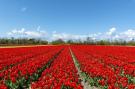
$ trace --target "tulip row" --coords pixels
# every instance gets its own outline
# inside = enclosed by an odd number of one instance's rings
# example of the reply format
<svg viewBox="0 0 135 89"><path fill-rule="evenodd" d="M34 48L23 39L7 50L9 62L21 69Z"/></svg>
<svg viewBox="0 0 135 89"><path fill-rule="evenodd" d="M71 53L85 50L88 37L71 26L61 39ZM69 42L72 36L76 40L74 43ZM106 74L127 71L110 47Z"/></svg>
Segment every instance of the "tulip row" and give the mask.
<svg viewBox="0 0 135 89"><path fill-rule="evenodd" d="M55 59L50 68L46 69L42 74L38 81L33 83L32 83L31 87L33 88L31 89L81 89L83 88L80 83L77 73L77 69L76 69L72 58L69 50L68 47L65 47L65 50Z"/></svg>
<svg viewBox="0 0 135 89"><path fill-rule="evenodd" d="M33 47L11 48L5 48L0 49L0 89L24 89L28 88L33 89L83 89L85 84L80 84L86 82L91 86L103 89L135 89L135 58L134 54L135 52L135 48L133 47L111 46L102 46L76 45L72 45L68 46L66 45L62 46L41 46Z"/></svg>
<svg viewBox="0 0 135 89"><path fill-rule="evenodd" d="M4 85L8 85L6 86L12 89L25 88L29 86L30 82L37 80L40 76L40 75L44 69L48 67L53 60L53 58L57 56L60 51L61 51L63 47L59 47L58 45L58 47L54 46L55 47L39 47L40 50L35 50L40 52L35 52L35 54L33 54L31 58L25 59L23 60L28 60L21 63L19 63L16 65L0 72L1 85L0 87ZM29 50L28 48L27 50ZM34 50L34 47L33 48Z"/></svg>
<svg viewBox="0 0 135 89"><path fill-rule="evenodd" d="M9 67L16 65L19 63L26 61L33 57L37 56L41 54L49 52L49 49L51 52L50 47L50 46L46 47L30 47L24 48L26 47L22 48L12 48L0 49L1 53L0 54L1 54L0 59L0 71L1 71L8 68Z"/></svg>
<svg viewBox="0 0 135 89"><path fill-rule="evenodd" d="M93 86L109 89L134 89L135 87L135 65L130 62L128 62L128 58L121 57L121 55L130 55L130 59L132 57L133 59L133 52L135 52L135 48L132 48L132 51L130 47L126 47L104 46L71 46L72 50L76 57L80 65L81 69L85 75L85 76L89 77L85 80L89 81L90 85Z"/></svg>

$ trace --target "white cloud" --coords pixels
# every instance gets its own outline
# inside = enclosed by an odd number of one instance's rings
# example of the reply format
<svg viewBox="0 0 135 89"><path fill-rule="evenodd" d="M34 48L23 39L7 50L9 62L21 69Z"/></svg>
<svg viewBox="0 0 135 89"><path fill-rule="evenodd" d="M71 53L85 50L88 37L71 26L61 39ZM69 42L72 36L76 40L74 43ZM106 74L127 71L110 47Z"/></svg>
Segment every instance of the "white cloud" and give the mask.
<svg viewBox="0 0 135 89"><path fill-rule="evenodd" d="M30 37L35 38L42 38L47 35L47 32L45 31L40 30L39 26L36 31L30 30L25 30L25 28L17 29L11 30L13 31L6 33L10 36L17 37L27 37L30 38L28 37L32 38Z"/></svg>
<svg viewBox="0 0 135 89"><path fill-rule="evenodd" d="M86 35L77 35L64 33L58 33L55 31L52 33L51 40L61 39L66 40L72 39L75 40L79 39L84 40L86 37Z"/></svg>
<svg viewBox="0 0 135 89"><path fill-rule="evenodd" d="M116 39L120 39L128 41L134 39L135 37L135 30L131 29L125 30L127 31L119 32L120 33L116 32L116 28L112 28L108 31L110 32L107 32L107 36L108 34L107 38L115 40Z"/></svg>
<svg viewBox="0 0 135 89"><path fill-rule="evenodd" d="M108 32L105 33L110 36L111 36L115 34L116 30L116 28L115 27L111 28Z"/></svg>
<svg viewBox="0 0 135 89"><path fill-rule="evenodd" d="M131 29L127 29L129 30L122 32L119 34L119 38L127 40L131 40L135 38L135 30Z"/></svg>
<svg viewBox="0 0 135 89"><path fill-rule="evenodd" d="M135 30L131 29L128 30L122 33L124 35L128 37L135 37Z"/></svg>
<svg viewBox="0 0 135 89"><path fill-rule="evenodd" d="M14 37L29 37L27 38L31 37L34 38L32 37L37 38L47 38L49 40L54 40L58 39L69 40L69 39L76 40L80 39L82 40L86 40L87 37L92 37L90 38L94 40L109 39L113 40L118 39L129 40L131 40L135 38L135 30L131 29L129 29L125 31L121 32L117 32L117 29L115 27L111 28L106 32L102 33L86 34L81 35L79 34L75 34L63 33L59 33L56 31L54 31L48 35L48 33L46 31L40 30L40 26L38 26L36 30L27 30L24 28L19 29L15 29L10 32L8 32L8 35Z"/></svg>
<svg viewBox="0 0 135 89"><path fill-rule="evenodd" d="M51 37L53 40L61 38L62 39L66 40L70 39L77 40L77 39L86 40L87 37L91 37L91 39L95 40L110 39L111 40L120 39L128 41L134 39L135 37L135 30L131 29L129 29L125 31L121 32L117 32L117 30L114 26L113 28L110 28L108 32L101 33L97 33L85 35L77 35L73 34L61 33L57 33L56 31L52 33L52 36Z"/></svg>

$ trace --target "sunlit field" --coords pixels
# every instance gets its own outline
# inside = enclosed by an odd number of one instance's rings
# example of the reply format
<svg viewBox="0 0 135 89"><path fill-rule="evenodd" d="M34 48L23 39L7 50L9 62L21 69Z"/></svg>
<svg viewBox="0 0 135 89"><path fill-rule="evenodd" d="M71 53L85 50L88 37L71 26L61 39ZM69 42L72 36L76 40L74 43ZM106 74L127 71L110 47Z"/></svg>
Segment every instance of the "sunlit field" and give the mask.
<svg viewBox="0 0 135 89"><path fill-rule="evenodd" d="M81 45L61 45L59 46L44 46L22 47L0 48L0 88L3 89L18 89L22 88L39 89L93 89L91 88L98 89L134 89L135 87L135 55L134 57L135 51L135 47L113 46L103 46Z"/></svg>
<svg viewBox="0 0 135 89"><path fill-rule="evenodd" d="M0 89L135 89L135 0L0 0Z"/></svg>

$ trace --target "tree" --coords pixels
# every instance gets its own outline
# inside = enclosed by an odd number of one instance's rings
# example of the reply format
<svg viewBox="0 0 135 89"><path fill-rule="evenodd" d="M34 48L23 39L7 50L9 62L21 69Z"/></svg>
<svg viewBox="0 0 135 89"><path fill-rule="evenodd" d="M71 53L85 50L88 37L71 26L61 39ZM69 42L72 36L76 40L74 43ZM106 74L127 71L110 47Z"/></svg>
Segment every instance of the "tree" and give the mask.
<svg viewBox="0 0 135 89"><path fill-rule="evenodd" d="M59 39L52 41L51 44L56 45L61 44L65 44L65 41L61 39Z"/></svg>
<svg viewBox="0 0 135 89"><path fill-rule="evenodd" d="M5 38L0 38L0 45L25 45L36 44L34 45L38 44L36 45L44 44L44 45L48 44L48 41L44 40L36 39L32 38L30 39L24 38L20 38L16 39L12 37L13 38L7 38L9 39Z"/></svg>
<svg viewBox="0 0 135 89"><path fill-rule="evenodd" d="M69 44L73 44L74 42L74 41L70 39L71 40L69 40L65 43Z"/></svg>

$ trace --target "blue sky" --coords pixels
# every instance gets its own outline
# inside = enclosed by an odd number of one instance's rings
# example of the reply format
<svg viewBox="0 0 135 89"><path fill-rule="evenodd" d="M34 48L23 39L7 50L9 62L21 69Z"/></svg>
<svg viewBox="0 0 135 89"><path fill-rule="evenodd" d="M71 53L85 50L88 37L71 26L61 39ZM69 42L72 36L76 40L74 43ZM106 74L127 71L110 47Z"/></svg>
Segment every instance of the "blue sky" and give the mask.
<svg viewBox="0 0 135 89"><path fill-rule="evenodd" d="M12 36L17 37L39 37L48 39L63 38L67 39L71 37L76 38L82 38L86 36L90 36L95 38L100 36L100 37L104 38L108 37L108 35L115 38L120 37L121 39L121 36L126 38L128 35L129 39L130 39L135 37L135 4L135 0L0 0L0 37L8 37ZM129 33L134 33L134 34L129 35L131 34ZM108 34L110 31L110 35Z"/></svg>

